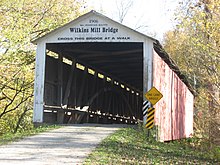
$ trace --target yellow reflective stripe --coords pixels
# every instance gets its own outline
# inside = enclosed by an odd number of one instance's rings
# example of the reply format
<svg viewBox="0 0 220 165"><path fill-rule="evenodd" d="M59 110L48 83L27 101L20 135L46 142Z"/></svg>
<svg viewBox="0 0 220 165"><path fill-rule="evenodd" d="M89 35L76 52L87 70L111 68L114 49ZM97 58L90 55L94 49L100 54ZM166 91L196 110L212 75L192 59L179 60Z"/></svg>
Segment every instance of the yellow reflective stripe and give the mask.
<svg viewBox="0 0 220 165"><path fill-rule="evenodd" d="M152 112L147 115L147 116L151 116L155 111L152 111Z"/></svg>
<svg viewBox="0 0 220 165"><path fill-rule="evenodd" d="M149 128L149 126L153 125L154 124L153 120L152 122L146 124L146 127Z"/></svg>
<svg viewBox="0 0 220 165"><path fill-rule="evenodd" d="M154 125L153 124L149 127L147 128L149 129L153 128Z"/></svg>
<svg viewBox="0 0 220 165"><path fill-rule="evenodd" d="M153 115L149 118L147 118L147 122L148 122L154 118L154 115Z"/></svg>
<svg viewBox="0 0 220 165"><path fill-rule="evenodd" d="M151 107L151 108L148 109L148 113L152 113L150 112L155 110L155 109Z"/></svg>

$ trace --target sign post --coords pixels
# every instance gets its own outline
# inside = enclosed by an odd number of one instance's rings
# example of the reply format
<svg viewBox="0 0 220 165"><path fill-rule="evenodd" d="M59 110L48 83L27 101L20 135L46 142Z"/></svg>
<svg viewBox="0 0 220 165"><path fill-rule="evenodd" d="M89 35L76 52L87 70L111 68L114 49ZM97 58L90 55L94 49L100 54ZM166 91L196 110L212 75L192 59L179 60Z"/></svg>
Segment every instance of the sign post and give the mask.
<svg viewBox="0 0 220 165"><path fill-rule="evenodd" d="M148 109L147 117L146 124L146 128L151 129L153 127L154 121L154 116L155 108L152 108L152 107Z"/></svg>

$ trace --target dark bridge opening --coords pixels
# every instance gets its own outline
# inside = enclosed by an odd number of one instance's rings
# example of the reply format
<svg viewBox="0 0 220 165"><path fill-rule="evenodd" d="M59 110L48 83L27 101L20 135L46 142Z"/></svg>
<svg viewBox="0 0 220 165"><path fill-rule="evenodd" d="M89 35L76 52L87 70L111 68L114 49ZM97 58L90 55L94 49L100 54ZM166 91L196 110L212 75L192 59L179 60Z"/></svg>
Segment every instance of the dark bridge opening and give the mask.
<svg viewBox="0 0 220 165"><path fill-rule="evenodd" d="M138 119L142 120L142 108L143 96L142 92L143 84L143 43L139 42L126 43L126 42L107 43L93 42L88 43L50 43L46 45L47 51L45 74L44 107L44 122L49 123L81 123L85 122L108 123L137 123Z"/></svg>

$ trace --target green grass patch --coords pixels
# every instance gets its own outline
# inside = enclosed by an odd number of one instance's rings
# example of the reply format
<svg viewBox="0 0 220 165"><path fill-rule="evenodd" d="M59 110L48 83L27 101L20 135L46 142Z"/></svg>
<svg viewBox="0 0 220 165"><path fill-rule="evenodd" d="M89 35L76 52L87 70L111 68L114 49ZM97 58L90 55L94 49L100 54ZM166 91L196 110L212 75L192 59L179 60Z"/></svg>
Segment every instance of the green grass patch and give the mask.
<svg viewBox="0 0 220 165"><path fill-rule="evenodd" d="M42 125L44 126L34 127L33 128L28 130L24 130L20 132L14 133L7 133L0 136L0 145L2 145L7 144L11 142L16 141L23 138L28 136L37 134L43 132L48 131L54 129L60 128L62 126L54 125Z"/></svg>
<svg viewBox="0 0 220 165"><path fill-rule="evenodd" d="M201 151L189 145L184 142L177 141L168 143L164 143L158 142L152 139L147 138L146 132L138 129L130 128L124 128L117 131L113 134L105 139L88 157L85 161L83 165L93 165L100 164L105 165L115 164L119 165L121 164L125 165L130 164L187 164L218 164L218 160L214 159L212 154L207 151Z"/></svg>

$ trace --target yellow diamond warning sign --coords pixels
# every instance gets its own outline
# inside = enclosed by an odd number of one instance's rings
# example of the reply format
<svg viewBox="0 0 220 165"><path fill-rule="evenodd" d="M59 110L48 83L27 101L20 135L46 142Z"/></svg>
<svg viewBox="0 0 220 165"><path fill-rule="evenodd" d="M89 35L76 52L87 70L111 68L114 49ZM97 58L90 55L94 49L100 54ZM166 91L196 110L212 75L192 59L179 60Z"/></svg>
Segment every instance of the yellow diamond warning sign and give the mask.
<svg viewBox="0 0 220 165"><path fill-rule="evenodd" d="M152 87L145 95L146 99L151 102L152 105L154 105L164 96L154 87Z"/></svg>

